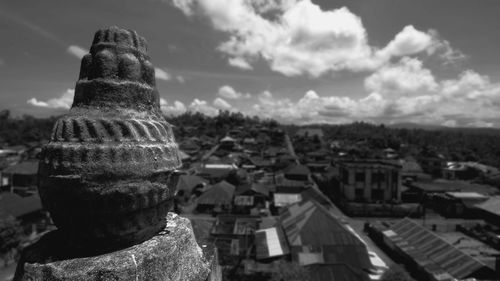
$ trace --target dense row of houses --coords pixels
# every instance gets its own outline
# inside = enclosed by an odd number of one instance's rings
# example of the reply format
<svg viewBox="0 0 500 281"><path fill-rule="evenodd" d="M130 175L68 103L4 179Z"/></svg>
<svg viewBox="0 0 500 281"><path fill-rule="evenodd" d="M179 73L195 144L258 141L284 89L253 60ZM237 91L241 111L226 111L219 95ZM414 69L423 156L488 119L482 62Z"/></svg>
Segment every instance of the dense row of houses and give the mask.
<svg viewBox="0 0 500 281"><path fill-rule="evenodd" d="M464 280L498 280L498 271L475 258L465 253L443 239L429 229L410 219L406 218L395 223L385 224L374 224L369 227L369 231L371 238L375 241L396 259L407 266L418 278L418 280L441 281Z"/></svg>
<svg viewBox="0 0 500 281"><path fill-rule="evenodd" d="M262 127L255 128L235 128L220 137L197 136L195 128L190 135L178 140L183 165L177 183L175 211L190 218L199 239L214 241L221 264L227 269L249 275L273 274L283 262L296 264L308 270L313 280L377 280L382 273L377 266L366 245L346 223L332 212L333 202L349 216L402 217L397 224L371 227L371 235L399 261L403 261L428 280L443 280L472 277L487 280L495 271L490 266L486 268L465 256L462 265L470 265L469 271L451 270L419 247L433 245L441 247L445 256L457 254L426 231L419 228L407 217L421 217L431 210L442 216L471 219L484 218L487 224L499 226L500 216L498 189L465 181L469 174L460 172L463 166L489 173L496 173L491 168L472 163L448 164L441 157L415 158L390 148L380 151L377 158L354 157L341 141L326 141L320 129L302 129L290 138L282 129ZM36 184L37 159L20 161L5 166L0 175L3 192L0 199L15 195L17 200L3 199L14 202L29 199L31 209L20 212L14 209L22 203L0 205L0 212L27 221L26 214L43 214L35 188ZM421 241L410 235L413 231L424 235ZM464 233L469 231L481 236L483 232L464 228ZM487 227L484 233L492 233L497 230ZM411 243L414 250L409 251L405 243Z"/></svg>
<svg viewBox="0 0 500 281"><path fill-rule="evenodd" d="M229 269L237 269L249 275L270 274L276 271L280 263L285 262L299 265L311 273L312 280L325 280L326 276L332 276L327 280L370 280L370 273L376 270L370 259L366 245L346 227L343 221L331 212L332 202L320 189L314 178L315 173L322 173L332 166L327 157L329 151L310 153L306 156L311 160L303 164L295 153L290 139L279 129L269 130L265 129L260 131L258 141L233 132L223 137L210 148L197 150L188 166L183 167L186 174L179 176L177 209L192 219L196 229L199 221L207 220L207 215L214 219L209 229L205 234L215 241L222 265ZM303 137L309 137L309 132L305 132ZM322 138L312 133L311 137ZM186 141L192 143L191 138Z"/></svg>
<svg viewBox="0 0 500 281"><path fill-rule="evenodd" d="M0 247L0 269L4 266L8 266L16 261L21 246L31 243L53 226L48 213L43 210L40 198L37 192L37 186L38 160L36 156L39 151L39 147L15 146L0 148L0 233L3 243L9 243L10 247ZM15 237L9 237L8 233L15 233Z"/></svg>

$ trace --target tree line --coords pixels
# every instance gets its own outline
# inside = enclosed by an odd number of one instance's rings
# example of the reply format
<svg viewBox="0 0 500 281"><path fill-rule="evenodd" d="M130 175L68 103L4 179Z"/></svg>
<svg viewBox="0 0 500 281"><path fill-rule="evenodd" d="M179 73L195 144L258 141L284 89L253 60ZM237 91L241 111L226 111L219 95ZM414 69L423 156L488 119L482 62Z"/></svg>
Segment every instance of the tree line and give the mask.
<svg viewBox="0 0 500 281"><path fill-rule="evenodd" d="M324 133L324 140L328 142L333 141L340 141L354 145L362 146L366 149L377 149L392 148L397 150L402 148L413 149L409 154L441 154L447 159L454 161L475 161L500 168L500 130L484 128L451 128L441 127L430 130L417 128L399 128L362 122L356 122L349 124L335 125L331 124L311 125L311 127L321 128ZM246 116L238 112L221 111L215 116L208 116L198 112L189 112L176 116L165 116L166 120L174 126L174 132L177 139L194 135L216 137L226 134L229 130L240 127L245 128L261 126L275 128L279 126L292 135L301 127L296 125L281 125L273 119L262 119L257 116ZM45 142L49 139L52 128L58 117L38 118L27 115L20 117L12 117L9 110L2 110L0 114L0 145L6 146L39 142Z"/></svg>

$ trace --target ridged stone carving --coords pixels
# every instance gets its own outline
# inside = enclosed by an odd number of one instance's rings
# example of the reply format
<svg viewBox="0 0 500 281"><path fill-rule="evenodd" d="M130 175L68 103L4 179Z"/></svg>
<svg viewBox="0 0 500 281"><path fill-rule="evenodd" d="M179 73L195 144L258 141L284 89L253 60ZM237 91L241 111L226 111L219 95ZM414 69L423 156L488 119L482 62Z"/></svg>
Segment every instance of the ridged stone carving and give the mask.
<svg viewBox="0 0 500 281"><path fill-rule="evenodd" d="M165 227L167 213L172 205L176 182L175 169L180 166L177 147L171 127L161 115L158 92L155 85L154 68L147 54L146 41L134 31L112 27L96 32L90 51L82 60L79 79L76 84L74 101L70 112L55 123L50 142L43 148L39 166L39 192L44 206L50 213L59 230L67 235L82 247L91 243L106 248L120 247L139 243L150 238Z"/></svg>

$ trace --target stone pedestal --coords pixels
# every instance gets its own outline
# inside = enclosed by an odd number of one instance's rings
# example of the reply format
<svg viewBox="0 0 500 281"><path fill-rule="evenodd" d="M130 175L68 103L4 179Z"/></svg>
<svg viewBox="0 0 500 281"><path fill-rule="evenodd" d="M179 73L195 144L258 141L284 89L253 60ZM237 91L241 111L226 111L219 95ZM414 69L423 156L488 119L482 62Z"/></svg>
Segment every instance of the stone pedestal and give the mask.
<svg viewBox="0 0 500 281"><path fill-rule="evenodd" d="M65 239L59 235L56 231L49 233L36 243L25 250L20 260L14 280L19 281L49 280L54 281L106 281L110 280L141 281L193 281L216 280L220 278L210 275L217 264L215 251L208 245L199 246L195 238L190 221L173 213L169 213L167 219L167 226L161 233L142 243L122 250L89 257L73 257L65 260L63 255L71 255L71 251L65 248Z"/></svg>

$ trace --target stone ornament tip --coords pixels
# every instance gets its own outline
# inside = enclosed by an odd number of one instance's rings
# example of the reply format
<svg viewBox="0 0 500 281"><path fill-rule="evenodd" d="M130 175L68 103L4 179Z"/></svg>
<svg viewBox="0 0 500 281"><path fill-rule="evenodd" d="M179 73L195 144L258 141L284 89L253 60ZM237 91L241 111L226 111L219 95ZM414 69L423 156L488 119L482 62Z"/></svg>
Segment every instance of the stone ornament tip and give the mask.
<svg viewBox="0 0 500 281"><path fill-rule="evenodd" d="M76 84L73 105L69 113L56 121L49 144L43 147L39 167L39 192L44 206L50 213L58 229L82 249L87 245L103 247L120 247L135 244L150 238L164 228L166 223L165 216L172 206L177 181L176 170L181 164L171 125L162 117L159 105L159 96L155 86L154 68L147 54L146 40L134 31L111 27L96 32L89 54L83 56L79 78Z"/></svg>
<svg viewBox="0 0 500 281"><path fill-rule="evenodd" d="M113 26L96 32L89 53L82 58L79 79L76 86L73 106L105 106L118 104L122 106L140 110L154 110L159 112L159 96L156 89L155 74L154 67L147 53L147 44L145 39L132 30L121 29Z"/></svg>

